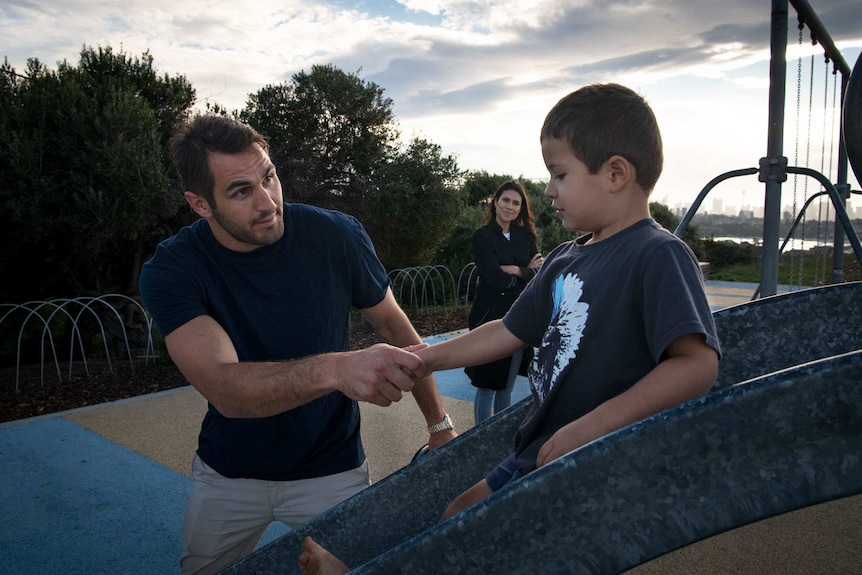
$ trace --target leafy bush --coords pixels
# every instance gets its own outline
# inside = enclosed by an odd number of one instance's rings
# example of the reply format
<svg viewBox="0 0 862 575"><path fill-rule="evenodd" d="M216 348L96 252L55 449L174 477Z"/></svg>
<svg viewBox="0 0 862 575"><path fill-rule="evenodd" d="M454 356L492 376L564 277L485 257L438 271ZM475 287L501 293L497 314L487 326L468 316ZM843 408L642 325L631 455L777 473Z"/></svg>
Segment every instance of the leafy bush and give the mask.
<svg viewBox="0 0 862 575"><path fill-rule="evenodd" d="M739 265L749 265L756 262L756 256L753 245L748 243L737 243L729 240L719 241L708 239L702 239L702 243L704 251L704 260L711 264L711 270L715 271Z"/></svg>

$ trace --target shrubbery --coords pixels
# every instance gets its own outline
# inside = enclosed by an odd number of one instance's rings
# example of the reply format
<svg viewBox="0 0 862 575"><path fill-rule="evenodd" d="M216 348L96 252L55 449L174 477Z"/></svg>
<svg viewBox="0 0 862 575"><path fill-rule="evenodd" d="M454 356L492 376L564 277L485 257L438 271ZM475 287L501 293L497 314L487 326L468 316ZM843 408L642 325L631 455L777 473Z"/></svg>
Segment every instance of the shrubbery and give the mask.
<svg viewBox="0 0 862 575"><path fill-rule="evenodd" d="M755 249L753 245L749 243L737 243L729 240L721 241L717 241L709 239L704 239L700 241L703 248L703 260L709 262L712 270L718 270L736 265L749 265L755 263L756 259Z"/></svg>

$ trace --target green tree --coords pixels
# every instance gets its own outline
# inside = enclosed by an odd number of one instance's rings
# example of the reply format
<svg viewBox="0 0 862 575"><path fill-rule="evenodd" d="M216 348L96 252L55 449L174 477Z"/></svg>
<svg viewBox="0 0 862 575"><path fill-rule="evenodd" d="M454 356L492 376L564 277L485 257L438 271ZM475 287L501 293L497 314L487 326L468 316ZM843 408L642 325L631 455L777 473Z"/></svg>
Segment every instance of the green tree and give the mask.
<svg viewBox="0 0 862 575"><path fill-rule="evenodd" d="M435 263L445 266L456 276L469 264L473 261L472 244L472 236L476 229L484 225L487 211L483 206L471 205L463 208L454 219L448 235L439 247L434 259Z"/></svg>
<svg viewBox="0 0 862 575"><path fill-rule="evenodd" d="M330 65L312 67L309 73L301 72L294 75L289 83L268 85L253 95L238 116L267 137L271 148L271 155L283 184L286 200L310 204L360 215L362 203L376 174L396 151L399 134L392 109L392 100L383 96L383 89L373 83L362 80L357 73L348 74Z"/></svg>
<svg viewBox="0 0 862 575"><path fill-rule="evenodd" d="M455 184L460 175L455 157L443 155L440 146L421 138L414 138L403 152L398 153L381 169L364 206L362 219L374 242L381 260L390 269L432 264L439 247L449 234L463 206L458 189Z"/></svg>
<svg viewBox="0 0 862 575"><path fill-rule="evenodd" d="M400 134L392 109L393 103L376 84L362 80L357 73L348 74L329 64L295 74L290 82L266 86L251 96L245 108L236 115L268 138L272 158L283 185L285 200L338 210L356 216L367 228L382 261L389 268L421 266L432 263L439 246L452 227L464 205L455 183L460 176L455 159L442 154L441 148L428 140L416 137L402 151L399 141ZM213 112L226 114L226 110L213 108Z"/></svg>
<svg viewBox="0 0 862 575"><path fill-rule="evenodd" d="M163 150L167 150L167 143L175 128L189 116L191 108L195 101L195 91L183 75L172 77L167 74L159 75L153 65L154 61L153 56L147 51L140 56L134 58L122 52L115 53L111 46L95 48L83 47L78 68L82 75L83 86L85 90L100 91L129 91L145 103L155 116L157 133ZM63 63L59 66L63 68L67 65Z"/></svg>
<svg viewBox="0 0 862 575"><path fill-rule="evenodd" d="M469 172L463 182L461 187L464 200L468 206L478 206L487 209L488 203L498 187L504 182L513 178L507 175L493 174L483 170Z"/></svg>
<svg viewBox="0 0 862 575"><path fill-rule="evenodd" d="M650 202L649 206L651 215L661 226L674 233L680 222L679 218L671 211L669 207L658 202ZM700 233L696 225L689 224L683 232L681 239L688 245L699 259L703 260L705 256L705 249L703 241L700 237Z"/></svg>
<svg viewBox="0 0 862 575"><path fill-rule="evenodd" d="M194 92L183 78L157 77L148 54L136 59L107 48L83 48L78 67L61 61L54 72L33 58L22 75L5 63L2 72L0 123L5 135L0 144L0 236L6 247L0 254L0 269L7 280L0 289L0 301L101 294L110 292L135 293L140 264L151 254L157 242L169 234L182 204L181 187L165 155L165 142L178 120L185 116L194 100Z"/></svg>

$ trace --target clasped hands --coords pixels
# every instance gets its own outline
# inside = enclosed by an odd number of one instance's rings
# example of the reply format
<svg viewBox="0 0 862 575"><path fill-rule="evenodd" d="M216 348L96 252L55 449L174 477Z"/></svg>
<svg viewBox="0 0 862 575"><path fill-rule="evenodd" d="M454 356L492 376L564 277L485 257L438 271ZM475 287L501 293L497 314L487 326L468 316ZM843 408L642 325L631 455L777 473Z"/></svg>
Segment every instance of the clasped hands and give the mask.
<svg viewBox="0 0 862 575"><path fill-rule="evenodd" d="M336 378L338 389L352 399L386 407L402 399L404 393L412 391L416 383L427 377L432 372L417 352L430 346L426 343L417 344L402 348L381 343L362 350L337 354L343 358L339 367L340 373Z"/></svg>

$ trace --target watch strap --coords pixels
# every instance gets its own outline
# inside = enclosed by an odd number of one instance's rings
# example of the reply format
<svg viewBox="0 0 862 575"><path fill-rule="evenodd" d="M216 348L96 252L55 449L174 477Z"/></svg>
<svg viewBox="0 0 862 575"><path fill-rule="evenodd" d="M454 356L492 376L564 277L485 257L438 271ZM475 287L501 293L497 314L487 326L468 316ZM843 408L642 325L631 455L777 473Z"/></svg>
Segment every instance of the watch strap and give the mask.
<svg viewBox="0 0 862 575"><path fill-rule="evenodd" d="M447 430L454 429L454 426L449 414L445 414L443 420L436 424L428 426L427 430L429 434L434 434L443 431Z"/></svg>

